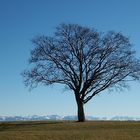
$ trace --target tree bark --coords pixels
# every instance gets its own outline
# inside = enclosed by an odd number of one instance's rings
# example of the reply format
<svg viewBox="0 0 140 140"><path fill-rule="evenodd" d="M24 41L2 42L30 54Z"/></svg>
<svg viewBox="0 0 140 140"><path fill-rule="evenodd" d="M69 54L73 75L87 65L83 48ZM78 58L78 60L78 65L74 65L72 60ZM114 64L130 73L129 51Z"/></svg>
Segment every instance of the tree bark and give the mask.
<svg viewBox="0 0 140 140"><path fill-rule="evenodd" d="M84 109L84 105L81 99L75 95L76 96L77 110L78 122L85 122L85 116Z"/></svg>

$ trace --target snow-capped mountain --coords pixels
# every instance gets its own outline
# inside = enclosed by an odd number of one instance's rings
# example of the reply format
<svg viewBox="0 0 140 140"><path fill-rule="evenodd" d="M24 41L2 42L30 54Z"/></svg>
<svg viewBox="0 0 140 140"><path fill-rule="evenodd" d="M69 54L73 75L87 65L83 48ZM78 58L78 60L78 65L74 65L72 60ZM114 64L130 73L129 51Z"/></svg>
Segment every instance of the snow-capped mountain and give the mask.
<svg viewBox="0 0 140 140"><path fill-rule="evenodd" d="M77 116L68 116L70 115L66 116L52 115L41 116L37 115L32 115L34 116L0 116L0 121L23 121L38 120L77 120ZM140 121L140 118L135 117L121 116L117 116L110 118L104 117L100 117L86 116L86 120L107 120L122 121L128 121L126 120L131 121Z"/></svg>
<svg viewBox="0 0 140 140"><path fill-rule="evenodd" d="M35 115L31 116L0 116L0 121L23 121L26 120L24 121L28 120L26 121L35 120L62 120L62 117L57 115L50 115L44 116Z"/></svg>
<svg viewBox="0 0 140 140"><path fill-rule="evenodd" d="M110 119L113 120L118 120L123 121L128 120L129 121L133 120L136 121L140 121L140 118L135 117L134 119L134 117L124 116L116 116Z"/></svg>

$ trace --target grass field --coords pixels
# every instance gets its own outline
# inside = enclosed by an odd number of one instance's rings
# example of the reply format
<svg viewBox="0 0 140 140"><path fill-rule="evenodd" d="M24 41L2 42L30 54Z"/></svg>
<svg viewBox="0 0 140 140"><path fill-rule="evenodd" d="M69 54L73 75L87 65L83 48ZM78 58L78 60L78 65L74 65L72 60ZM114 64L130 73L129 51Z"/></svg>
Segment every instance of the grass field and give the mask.
<svg viewBox="0 0 140 140"><path fill-rule="evenodd" d="M58 121L34 121L30 122L25 121L21 122L0 122L0 140L140 140L140 122L127 121L121 122L123 121L92 121L81 123L76 122Z"/></svg>

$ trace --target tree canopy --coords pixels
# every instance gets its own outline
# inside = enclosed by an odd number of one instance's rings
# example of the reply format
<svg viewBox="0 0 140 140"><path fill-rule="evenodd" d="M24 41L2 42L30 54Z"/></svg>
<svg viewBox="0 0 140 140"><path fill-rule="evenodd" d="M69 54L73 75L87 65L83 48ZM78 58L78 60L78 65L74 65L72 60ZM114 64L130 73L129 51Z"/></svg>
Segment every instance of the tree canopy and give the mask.
<svg viewBox="0 0 140 140"><path fill-rule="evenodd" d="M78 121L85 121L84 114L84 110L78 106L82 106L86 103L96 95L102 92L103 90L111 88L123 88L127 86L129 80L140 80L140 59L135 57L135 51L131 48L133 47L128 38L121 33L112 31L105 33L98 32L97 30L86 27L81 26L77 24L60 24L56 29L55 35L51 37L42 35L35 37L32 41L35 47L31 52L31 56L29 60L31 67L23 72L23 75L25 79L25 84L31 88L39 84L48 85L57 83L62 84L72 90L75 96L78 108Z"/></svg>

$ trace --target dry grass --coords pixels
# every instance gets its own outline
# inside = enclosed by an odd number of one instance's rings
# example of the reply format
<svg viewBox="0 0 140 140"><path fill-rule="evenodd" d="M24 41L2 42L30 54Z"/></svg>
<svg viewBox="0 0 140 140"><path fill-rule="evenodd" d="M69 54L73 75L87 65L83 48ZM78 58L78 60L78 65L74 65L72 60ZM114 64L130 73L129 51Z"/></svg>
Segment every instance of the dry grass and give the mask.
<svg viewBox="0 0 140 140"><path fill-rule="evenodd" d="M56 121L35 121L31 122L6 122L0 123L0 140L140 140L140 122L130 122L110 121L92 121L81 123L76 122Z"/></svg>

